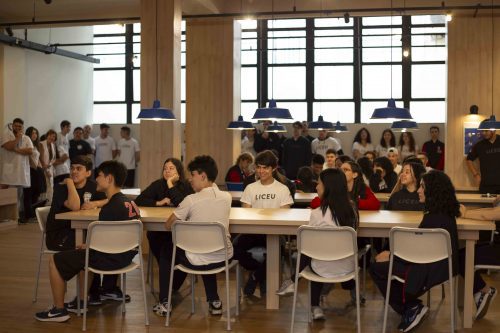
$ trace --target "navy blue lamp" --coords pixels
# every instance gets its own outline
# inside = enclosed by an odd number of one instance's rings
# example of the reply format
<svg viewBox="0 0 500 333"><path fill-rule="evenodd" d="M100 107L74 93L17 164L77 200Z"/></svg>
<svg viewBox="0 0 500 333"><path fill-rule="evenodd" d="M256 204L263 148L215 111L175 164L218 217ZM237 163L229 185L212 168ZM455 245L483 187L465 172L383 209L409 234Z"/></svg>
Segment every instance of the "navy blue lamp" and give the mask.
<svg viewBox="0 0 500 333"><path fill-rule="evenodd" d="M287 132L286 128L282 125L278 123L276 122L278 121L273 121L275 122L271 125L269 125L265 131L267 132L280 133Z"/></svg>
<svg viewBox="0 0 500 333"><path fill-rule="evenodd" d="M390 98L387 103L387 107L380 108L376 108L372 114L371 119L413 119L408 109L404 108L397 107L394 99Z"/></svg>
<svg viewBox="0 0 500 333"><path fill-rule="evenodd" d="M328 130L328 131L332 130L334 126L333 125L331 122L325 121L324 122L323 116L319 115L318 120L316 121L309 122L308 127L311 130Z"/></svg>
<svg viewBox="0 0 500 333"><path fill-rule="evenodd" d="M158 120L175 120L175 117L172 111L172 110L165 108L160 106L160 102L159 100L155 100L153 104L152 108L145 108L141 109L141 110L137 118L137 119Z"/></svg>
<svg viewBox="0 0 500 333"><path fill-rule="evenodd" d="M278 108L275 100L271 99L268 104L268 107L260 108L257 109L252 119L257 120L265 120L286 119L292 119L289 109L283 108Z"/></svg>
<svg viewBox="0 0 500 333"><path fill-rule="evenodd" d="M491 131L500 130L500 121L497 121L495 115L491 115L489 119L485 120L483 120L480 124L478 128L478 130L486 130L486 131L490 130Z"/></svg>
<svg viewBox="0 0 500 333"><path fill-rule="evenodd" d="M232 121L228 124L227 129L230 130L247 130L254 129L254 128L251 122L248 121L244 121L242 116L240 114L237 121Z"/></svg>
<svg viewBox="0 0 500 333"><path fill-rule="evenodd" d="M348 132L348 128L344 125L341 124L338 120L331 130L329 130L329 131L337 133L346 132Z"/></svg>
<svg viewBox="0 0 500 333"><path fill-rule="evenodd" d="M395 131L396 132L409 132L418 130L418 126L416 122L414 121L404 120L400 120L402 121L394 121L391 126L391 130Z"/></svg>

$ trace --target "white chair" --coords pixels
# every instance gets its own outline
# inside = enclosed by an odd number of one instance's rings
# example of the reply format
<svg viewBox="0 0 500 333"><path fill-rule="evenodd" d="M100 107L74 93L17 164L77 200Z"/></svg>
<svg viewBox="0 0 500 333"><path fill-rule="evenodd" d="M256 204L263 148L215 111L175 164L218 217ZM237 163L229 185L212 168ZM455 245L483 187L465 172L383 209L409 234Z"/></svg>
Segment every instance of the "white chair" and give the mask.
<svg viewBox="0 0 500 333"><path fill-rule="evenodd" d="M38 265L37 270L35 287L33 299L33 303L37 301L37 296L41 266L42 256L46 254L54 254L58 252L58 251L47 250L45 242L46 238L46 224L48 216L50 210L50 206L45 207L40 207L35 210L40 230L41 230L42 234L40 247Z"/></svg>
<svg viewBox="0 0 500 333"><path fill-rule="evenodd" d="M452 262L452 252L450 236L447 230L437 228L435 229L413 228L395 227L391 229L389 238L391 254L390 255L388 280L385 301L383 325L383 332L386 332L387 317L391 284L392 280L396 280L402 283L406 282L401 278L392 274L393 264L395 256L405 261L417 264L428 264L444 260L448 261L450 300L451 322L451 332L455 332L456 302L456 295L457 289L453 287L454 283L453 279Z"/></svg>
<svg viewBox="0 0 500 333"><path fill-rule="evenodd" d="M229 270L234 267L236 268L236 316L239 316L240 292L240 268L237 260L232 260L229 264L226 230L223 224L216 222L195 222L177 221L171 226L173 245L172 264L170 274L170 281L168 295L168 302L171 307L173 276L176 269L191 275L191 288L192 306L191 313L193 314L195 310L195 306L194 297L195 275L202 275L217 274L221 272L225 272L226 284L226 301L227 323L227 331L231 330L230 309L229 284ZM221 250L225 250L225 266L218 268L204 271L191 269L179 264L175 266L176 251L177 247L194 254L203 254L210 253ZM165 326L169 326L170 318L170 311L167 311Z"/></svg>
<svg viewBox="0 0 500 333"><path fill-rule="evenodd" d="M310 285L311 281L326 283L336 283L348 281L354 279L355 281L357 318L357 332L361 333L360 316L359 270L358 265L358 259L357 236L356 231L350 227L324 227L302 226L298 229L297 238L297 247L298 255L297 262L300 263L301 254L306 255L312 259L328 261L338 260L352 257L354 269L354 271L348 274L333 278L325 278L320 276L315 273L308 267L299 273L299 264L296 265L295 284L292 312L291 332L293 333L298 287L298 278L302 277L308 280L308 290L307 307L309 322L312 322L310 300Z"/></svg>
<svg viewBox="0 0 500 333"><path fill-rule="evenodd" d="M84 290L84 305L83 309L87 309L88 275L89 270L95 274L107 275L120 274L121 278L121 285L123 293L122 306L122 313L125 313L126 278L124 278L126 273L134 270L140 268L141 281L144 303L145 325L149 325L148 309L145 285L142 252L141 246L142 240L143 224L138 220L129 220L125 221L97 221L90 224L88 228L86 243ZM89 249L109 254L116 254L126 252L130 250L138 249L139 264L132 261L128 266L115 270L100 270L89 266ZM83 326L82 330L86 332L86 321L87 311L84 310Z"/></svg>

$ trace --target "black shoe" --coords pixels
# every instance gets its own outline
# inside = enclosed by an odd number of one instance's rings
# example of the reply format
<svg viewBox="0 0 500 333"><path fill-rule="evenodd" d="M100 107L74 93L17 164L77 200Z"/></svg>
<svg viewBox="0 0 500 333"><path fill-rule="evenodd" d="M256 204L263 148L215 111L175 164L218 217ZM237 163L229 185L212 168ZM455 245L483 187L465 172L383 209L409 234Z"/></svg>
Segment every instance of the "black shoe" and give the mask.
<svg viewBox="0 0 500 333"><path fill-rule="evenodd" d="M104 300L123 301L123 294L122 290L118 287L115 287L115 289L111 291L103 291L101 294L101 299ZM130 296L126 294L125 297L125 302L130 302L131 298Z"/></svg>
<svg viewBox="0 0 500 333"><path fill-rule="evenodd" d="M209 301L209 313L212 315L221 315L222 313L222 302L219 300L215 300L217 301Z"/></svg>
<svg viewBox="0 0 500 333"><path fill-rule="evenodd" d="M100 295L98 294L90 294L88 298L88 300L87 304L90 306L97 306L102 305L102 300Z"/></svg>
<svg viewBox="0 0 500 333"><path fill-rule="evenodd" d="M35 314L35 318L39 321L52 322L64 322L70 319L70 317L68 312L65 308L59 309L54 306L46 311L39 312Z"/></svg>
<svg viewBox="0 0 500 333"><path fill-rule="evenodd" d="M481 294L476 304L477 306L477 310L476 314L475 319L479 319L483 318L486 314L488 310L490 304L492 300L496 297L497 293L497 292L496 288L490 287L490 288L489 292L485 293L480 292L482 293Z"/></svg>
<svg viewBox="0 0 500 333"><path fill-rule="evenodd" d="M255 292L257 285L257 281L255 278L253 273L252 272L249 276L249 278L244 288L244 294L247 296L252 296Z"/></svg>
<svg viewBox="0 0 500 333"><path fill-rule="evenodd" d="M403 316L403 320L404 322L400 329L404 332L409 332L420 324L428 311L428 307L423 305L424 304L420 303L419 304L407 310Z"/></svg>
<svg viewBox="0 0 500 333"><path fill-rule="evenodd" d="M77 313L78 313L77 298L76 296L71 302L65 303L64 302L64 306L68 312ZM83 312L84 310L84 302L83 300L80 300L80 311ZM86 312L88 310L86 309L85 309Z"/></svg>

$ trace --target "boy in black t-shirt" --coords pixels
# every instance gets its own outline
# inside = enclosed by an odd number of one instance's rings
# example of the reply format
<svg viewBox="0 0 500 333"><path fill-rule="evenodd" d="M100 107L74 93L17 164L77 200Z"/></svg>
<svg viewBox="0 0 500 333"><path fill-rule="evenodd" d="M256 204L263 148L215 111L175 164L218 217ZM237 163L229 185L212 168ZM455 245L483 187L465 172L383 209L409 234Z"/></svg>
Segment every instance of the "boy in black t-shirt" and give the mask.
<svg viewBox="0 0 500 333"><path fill-rule="evenodd" d="M466 159L467 166L477 184L481 193L485 193L500 194L500 178L497 173L500 169L500 140L494 130L483 130L481 132L483 139L473 146ZM479 159L480 169L478 173L473 163L478 157Z"/></svg>
<svg viewBox="0 0 500 333"><path fill-rule="evenodd" d="M61 213L83 209L90 209L100 207L107 203L105 193L96 191L97 185L94 181L89 179L92 169L92 162L90 158L86 156L77 156L71 160L71 166L70 177L65 179L62 183L55 184L51 208L47 218L46 229L46 245L49 250L60 251L71 250L75 249L75 233L69 220L56 220L55 215Z"/></svg>
<svg viewBox="0 0 500 333"><path fill-rule="evenodd" d="M36 313L35 318L40 321L47 321L62 322L66 321L70 318L64 302L66 281L70 280L74 276L80 273L80 279L83 279L83 271L85 264L85 243L77 249L69 251L65 251L54 254L50 259L49 266L49 274L52 290L54 304L52 308L46 311ZM140 215L138 207L124 195L120 191L127 174L127 169L122 163L115 161L106 161L99 166L96 179L97 183L97 190L104 191L109 202L103 206L99 214L99 220L105 221L137 219ZM122 268L128 265L136 254L136 251L129 251L117 254L106 254L95 251L91 251L89 255L89 265L102 270L113 270ZM80 294L83 298L83 283L80 283Z"/></svg>

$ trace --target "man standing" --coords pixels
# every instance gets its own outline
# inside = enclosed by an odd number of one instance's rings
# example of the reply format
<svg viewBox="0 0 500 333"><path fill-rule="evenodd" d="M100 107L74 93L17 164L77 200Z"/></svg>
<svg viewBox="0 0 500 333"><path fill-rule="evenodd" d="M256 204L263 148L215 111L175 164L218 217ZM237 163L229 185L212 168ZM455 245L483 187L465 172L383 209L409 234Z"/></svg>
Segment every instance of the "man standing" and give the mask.
<svg viewBox="0 0 500 333"><path fill-rule="evenodd" d="M293 122L293 136L285 140L283 146L283 154L282 166L285 170L287 178L294 180L297 178L297 172L300 167L310 165L312 156L311 151L311 144L302 134L303 124L299 121Z"/></svg>
<svg viewBox="0 0 500 333"><path fill-rule="evenodd" d="M343 155L343 153L341 145L337 139L328 136L328 132L325 130L320 130L318 134L318 138L314 139L311 144L312 154L319 154L326 158L326 151L329 149L334 149L338 155Z"/></svg>
<svg viewBox="0 0 500 333"><path fill-rule="evenodd" d="M92 151L91 159L95 167L95 151L96 149L95 140L96 139L91 136L92 128L90 125L85 125L83 129L83 140L90 144Z"/></svg>
<svg viewBox="0 0 500 333"><path fill-rule="evenodd" d="M69 143L68 135L71 129L71 124L68 120L63 120L60 124L61 132L57 133L57 142L56 147L63 146L66 152L68 152L70 148ZM69 163L68 161L68 165L69 167Z"/></svg>
<svg viewBox="0 0 500 333"><path fill-rule="evenodd" d="M105 123L100 124L100 136L96 137L95 140L96 149L95 154L95 167L98 168L102 162L108 161L114 159L117 154L117 150L115 140L109 136L109 126Z"/></svg>
<svg viewBox="0 0 500 333"><path fill-rule="evenodd" d="M440 170L444 170L444 157L445 147L444 143L439 140L439 136L440 132L439 127L435 126L431 126L430 129L431 140L425 142L422 148L422 152L426 153L428 160L428 164L425 166L429 166L434 169Z"/></svg>
<svg viewBox="0 0 500 333"><path fill-rule="evenodd" d="M483 139L475 144L472 148L466 159L467 167L472 174L476 182L479 186L479 191L482 193L489 193L500 194L500 177L498 173L500 169L500 140L494 130L483 130L481 132ZM477 171L473 163L479 157L480 168L480 172Z"/></svg>
<svg viewBox="0 0 500 333"><path fill-rule="evenodd" d="M76 127L74 130L73 135L73 139L68 143L70 143L69 154L70 160L77 156L88 156L90 157L93 153L92 149L90 145L87 141L83 140L83 129L80 127Z"/></svg>
<svg viewBox="0 0 500 333"><path fill-rule="evenodd" d="M33 145L31 139L27 136L23 134L23 129L24 123L22 119L17 118L13 120L11 129L8 129L3 135L1 143L2 170L0 176L0 184L13 187L17 187L17 193L18 199L20 220L23 221L24 208L23 205L23 188L31 187L29 158L33 151Z"/></svg>
<svg viewBox="0 0 500 333"><path fill-rule="evenodd" d="M310 142L312 142L315 138L309 134L308 123L307 121L302 121L303 128L302 129L302 135Z"/></svg>
<svg viewBox="0 0 500 333"><path fill-rule="evenodd" d="M118 143L118 161L122 162L127 168L127 178L124 185L130 188L134 186L135 175L135 171L137 164L140 160L140 149L138 141L130 136L131 131L129 127L123 126L120 133L121 134L121 138Z"/></svg>
<svg viewBox="0 0 500 333"><path fill-rule="evenodd" d="M281 140L277 133L267 132L268 126L272 123L267 120L263 122L263 131L255 134L254 141L254 148L257 154L265 150L274 150L280 153L281 151Z"/></svg>

